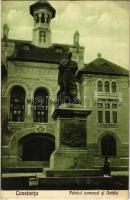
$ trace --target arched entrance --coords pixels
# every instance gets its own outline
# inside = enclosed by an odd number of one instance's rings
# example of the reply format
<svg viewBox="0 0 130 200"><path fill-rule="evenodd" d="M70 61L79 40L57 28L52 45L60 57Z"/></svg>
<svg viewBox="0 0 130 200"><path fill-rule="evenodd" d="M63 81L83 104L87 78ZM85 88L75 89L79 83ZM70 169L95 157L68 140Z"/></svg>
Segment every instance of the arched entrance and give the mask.
<svg viewBox="0 0 130 200"><path fill-rule="evenodd" d="M116 145L116 140L113 136L109 135L106 135L102 137L101 142L101 152L103 156L116 156L117 152Z"/></svg>
<svg viewBox="0 0 130 200"><path fill-rule="evenodd" d="M20 154L21 160L26 161L49 161L52 153L55 149L55 140L53 135L49 134L41 134L33 133L23 137L19 142L20 146Z"/></svg>

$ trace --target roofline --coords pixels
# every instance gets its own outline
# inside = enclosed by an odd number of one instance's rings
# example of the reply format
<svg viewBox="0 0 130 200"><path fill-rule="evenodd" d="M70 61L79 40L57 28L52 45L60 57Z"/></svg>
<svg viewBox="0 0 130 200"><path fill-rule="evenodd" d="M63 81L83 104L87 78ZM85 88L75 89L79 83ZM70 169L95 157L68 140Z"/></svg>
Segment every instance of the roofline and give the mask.
<svg viewBox="0 0 130 200"><path fill-rule="evenodd" d="M108 62L113 65L115 65L115 66L123 69L127 71L128 72L130 71L121 66L110 61L106 59L102 58L104 61ZM84 66L85 67L81 69L83 69L88 66L92 64L95 60L99 58L97 58L94 60L87 64L85 62Z"/></svg>
<svg viewBox="0 0 130 200"><path fill-rule="evenodd" d="M33 41L29 40L24 40L16 39L8 38L7 41L14 42L29 42L29 43ZM1 40L1 41L5 41L2 37Z"/></svg>
<svg viewBox="0 0 130 200"><path fill-rule="evenodd" d="M26 42L31 44L35 46L35 45L31 43L33 41L29 40L25 40L13 39L7 39L7 42L25 42L26 44ZM52 43L52 47L54 45L61 45L62 47L62 45L70 47L75 47L75 46L71 44L57 43ZM85 47L83 46L79 46L79 48L85 49ZM4 42L4 39L3 38L0 40ZM40 48L39 46L38 48ZM36 45L36 47L37 47L37 46Z"/></svg>
<svg viewBox="0 0 130 200"><path fill-rule="evenodd" d="M76 78L79 80L83 74L87 75L91 75L89 74L94 75L105 75L118 76L122 76L129 77L129 73L127 74L123 74L117 73L119 74L109 73L105 73L95 72L81 71L83 72L79 71L77 74Z"/></svg>
<svg viewBox="0 0 130 200"><path fill-rule="evenodd" d="M39 63L47 63L54 64L58 64L61 62L59 61L47 60L33 59L22 58L8 57L8 60L11 61L18 61L23 62L21 61L25 62L23 61L31 62L35 62L35 61Z"/></svg>

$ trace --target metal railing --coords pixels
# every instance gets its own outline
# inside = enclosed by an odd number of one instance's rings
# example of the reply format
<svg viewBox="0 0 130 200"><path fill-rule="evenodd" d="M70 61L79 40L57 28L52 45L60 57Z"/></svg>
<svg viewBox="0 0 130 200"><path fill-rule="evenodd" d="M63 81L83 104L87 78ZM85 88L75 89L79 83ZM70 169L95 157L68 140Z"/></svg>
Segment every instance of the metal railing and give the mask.
<svg viewBox="0 0 130 200"><path fill-rule="evenodd" d="M122 94L117 92L114 93L110 92L98 92L96 90L94 96L95 100L99 98L113 99L119 99L120 102L122 102Z"/></svg>

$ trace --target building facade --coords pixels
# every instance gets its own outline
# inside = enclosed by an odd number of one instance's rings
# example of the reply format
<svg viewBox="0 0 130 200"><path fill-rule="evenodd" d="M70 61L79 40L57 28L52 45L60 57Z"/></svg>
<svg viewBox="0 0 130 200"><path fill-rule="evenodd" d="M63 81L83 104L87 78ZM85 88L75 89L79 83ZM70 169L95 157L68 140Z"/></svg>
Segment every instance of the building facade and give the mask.
<svg viewBox="0 0 130 200"><path fill-rule="evenodd" d="M2 167L25 165L26 162L28 166L31 162L34 164L49 163L51 154L55 149L55 123L51 117L55 107L55 101L59 87L57 83L58 67L59 63L66 55L69 50L73 53L73 58L78 64L79 70L77 74L79 97L81 101L81 105L92 112L88 119L87 126L87 149L94 156L94 167L102 167L105 155L111 158L112 168L127 168L128 166L128 106L128 71L102 58L100 54L94 61L88 64L84 64L84 47L80 46L79 41L79 32L75 31L73 39L73 45L59 44L53 44L51 40L51 21L55 17L56 11L47 1L40 1L30 6L30 13L34 22L32 41L13 40L8 38L9 28L6 23L3 28L2 51L2 137Z"/></svg>

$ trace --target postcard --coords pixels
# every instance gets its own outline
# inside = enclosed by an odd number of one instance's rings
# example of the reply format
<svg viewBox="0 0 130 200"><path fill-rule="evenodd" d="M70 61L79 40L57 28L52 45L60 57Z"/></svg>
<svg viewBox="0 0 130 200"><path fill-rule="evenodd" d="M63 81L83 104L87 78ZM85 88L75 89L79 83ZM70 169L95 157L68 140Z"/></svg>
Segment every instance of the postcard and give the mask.
<svg viewBox="0 0 130 200"><path fill-rule="evenodd" d="M1 38L1 199L71 199L124 199L128 200L129 174L128 168L129 166L129 30L129 1L54 1L40 0L34 1L6 0L1 2L2 23L1 26L2 33Z"/></svg>

